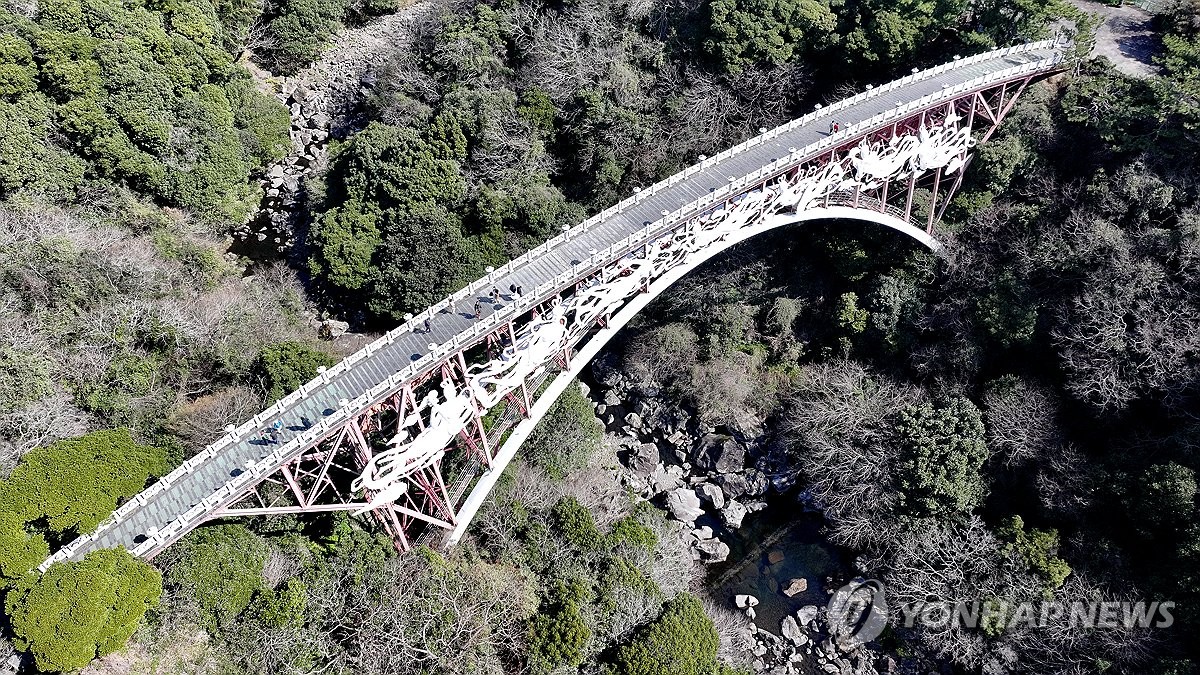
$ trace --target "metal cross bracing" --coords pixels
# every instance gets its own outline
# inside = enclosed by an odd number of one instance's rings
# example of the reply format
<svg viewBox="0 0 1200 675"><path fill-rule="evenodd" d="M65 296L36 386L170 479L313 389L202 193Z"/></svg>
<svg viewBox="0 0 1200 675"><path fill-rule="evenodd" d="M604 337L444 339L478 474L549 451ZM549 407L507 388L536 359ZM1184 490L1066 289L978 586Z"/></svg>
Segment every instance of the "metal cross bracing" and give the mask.
<svg viewBox="0 0 1200 675"><path fill-rule="evenodd" d="M95 532L78 538L45 561L76 559L97 548L122 546L149 558L200 524L219 517L335 511L368 512L404 549L419 530L460 533L486 491L562 383L620 322L612 317L643 300L605 298L611 287L627 292L658 288L699 259L764 227L815 217L852 217L876 220L933 246L932 227L957 188L969 157L968 145L988 139L1030 80L1064 68L1066 45L1049 40L957 60L866 91L757 136L635 194L501 267L409 320L227 434L125 504ZM545 335L557 335L553 353L534 369L509 372L530 347L544 348ZM422 444L446 429L454 430L434 452L403 457L404 466L395 465L398 449ZM262 436L275 423L284 427L277 442ZM390 470L404 481L383 480Z"/></svg>

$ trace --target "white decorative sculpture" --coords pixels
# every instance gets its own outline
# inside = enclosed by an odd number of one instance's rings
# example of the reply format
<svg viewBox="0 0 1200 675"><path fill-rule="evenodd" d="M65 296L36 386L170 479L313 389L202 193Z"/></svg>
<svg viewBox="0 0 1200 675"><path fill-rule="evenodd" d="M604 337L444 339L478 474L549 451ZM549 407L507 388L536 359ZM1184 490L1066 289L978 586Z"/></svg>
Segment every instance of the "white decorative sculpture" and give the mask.
<svg viewBox="0 0 1200 675"><path fill-rule="evenodd" d="M437 390L429 391L415 411L402 421L399 433L387 443L393 448L375 455L368 461L360 476L351 483L351 490L369 490L375 492L368 505L354 512L358 515L394 501L405 494L408 488L407 478L417 471L427 468L442 458L448 445L466 426L474 413L474 404L468 391L458 392L453 382L448 379L442 381L440 397ZM409 429L419 426L420 417L427 410L429 414L428 424L409 441Z"/></svg>
<svg viewBox="0 0 1200 675"><path fill-rule="evenodd" d="M469 390L485 411L495 406L505 395L521 385L528 377L543 367L555 355L565 348L567 341L565 313L562 305L556 305L548 316L535 321L525 327L517 334L515 344L505 349L499 358L487 363L470 367L467 374Z"/></svg>

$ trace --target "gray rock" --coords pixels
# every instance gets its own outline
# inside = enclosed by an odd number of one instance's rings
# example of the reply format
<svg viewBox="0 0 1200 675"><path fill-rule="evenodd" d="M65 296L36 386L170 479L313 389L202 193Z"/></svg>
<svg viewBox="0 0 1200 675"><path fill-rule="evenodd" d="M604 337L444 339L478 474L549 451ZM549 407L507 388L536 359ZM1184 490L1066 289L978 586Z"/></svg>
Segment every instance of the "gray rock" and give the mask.
<svg viewBox="0 0 1200 675"><path fill-rule="evenodd" d="M683 484L676 475L670 472L662 464L658 464L648 479L654 488L655 495L656 494L679 488Z"/></svg>
<svg viewBox="0 0 1200 675"><path fill-rule="evenodd" d="M735 412L731 419L727 420L725 426L733 436L743 443L749 443L762 436L765 432L764 423L751 413L745 411Z"/></svg>
<svg viewBox="0 0 1200 675"><path fill-rule="evenodd" d="M330 319L322 323L320 331L320 335L328 339L333 339L345 334L349 331L349 323Z"/></svg>
<svg viewBox="0 0 1200 675"><path fill-rule="evenodd" d="M706 525L696 529L693 529L691 533L699 540L703 541L704 540L712 539L714 535L712 528Z"/></svg>
<svg viewBox="0 0 1200 675"><path fill-rule="evenodd" d="M633 412L631 412L626 415L624 419L627 425L632 429L638 430L642 429L644 425L641 416Z"/></svg>
<svg viewBox="0 0 1200 675"><path fill-rule="evenodd" d="M700 498L710 504L716 509L721 509L725 504L725 500L724 495L720 487L711 483L702 483L697 489L697 493Z"/></svg>
<svg viewBox="0 0 1200 675"><path fill-rule="evenodd" d="M746 494L749 488L748 482L743 474L738 473L718 475L714 480L720 486L727 497L733 499L740 497Z"/></svg>
<svg viewBox="0 0 1200 675"><path fill-rule="evenodd" d="M729 528L734 529L741 527L742 522L747 513L746 507L736 500L730 500L720 512L720 516L723 523Z"/></svg>
<svg viewBox="0 0 1200 675"><path fill-rule="evenodd" d="M716 563L725 561L728 557L730 552L728 545L718 539L713 538L700 541L694 547L701 553L701 557L704 562L711 563Z"/></svg>
<svg viewBox="0 0 1200 675"><path fill-rule="evenodd" d="M714 434L708 434L699 440L693 451L695 465L703 470L727 473L742 470L745 459L745 448L730 436Z"/></svg>
<svg viewBox="0 0 1200 675"><path fill-rule="evenodd" d="M809 642L808 636L802 630L793 616L787 616L783 621L781 627L782 635L789 640L796 646L802 646Z"/></svg>
<svg viewBox="0 0 1200 675"><path fill-rule="evenodd" d="M756 606L759 604L759 600L755 596L747 594L739 594L734 597L735 606L739 609L744 609L750 607Z"/></svg>
<svg viewBox="0 0 1200 675"><path fill-rule="evenodd" d="M654 472L659 462L659 454L658 449L654 444L646 443L637 446L628 458L628 465L631 471L640 476L651 476Z"/></svg>
<svg viewBox="0 0 1200 675"><path fill-rule="evenodd" d="M796 612L796 617L801 626L808 626L813 622L819 613L819 609L815 606L811 605L806 605Z"/></svg>
<svg viewBox="0 0 1200 675"><path fill-rule="evenodd" d="M783 591L787 597L792 597L800 593L805 592L808 588L808 583L807 579L801 578L795 578L790 580L789 584Z"/></svg>
<svg viewBox="0 0 1200 675"><path fill-rule="evenodd" d="M752 468L744 472L747 483L747 489L744 494L755 497L763 495L768 491L770 485L770 481L764 473L756 469Z"/></svg>
<svg viewBox="0 0 1200 675"><path fill-rule="evenodd" d="M699 498L693 489L681 487L669 491L667 498L667 508L676 519L686 523L692 523L704 513Z"/></svg>

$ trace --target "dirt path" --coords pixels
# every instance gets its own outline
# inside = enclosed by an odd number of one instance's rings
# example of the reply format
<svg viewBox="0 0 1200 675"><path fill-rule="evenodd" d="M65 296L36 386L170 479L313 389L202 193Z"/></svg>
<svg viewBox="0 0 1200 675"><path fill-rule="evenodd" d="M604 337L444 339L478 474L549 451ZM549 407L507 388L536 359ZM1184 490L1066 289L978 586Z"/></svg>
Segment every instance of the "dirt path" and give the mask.
<svg viewBox="0 0 1200 675"><path fill-rule="evenodd" d="M1103 17L1103 23L1098 27L1093 55L1107 57L1119 71L1137 77L1147 77L1158 71L1152 60L1160 48L1160 41L1151 28L1152 14L1136 6L1126 5L1115 7L1091 0L1069 0L1078 9Z"/></svg>

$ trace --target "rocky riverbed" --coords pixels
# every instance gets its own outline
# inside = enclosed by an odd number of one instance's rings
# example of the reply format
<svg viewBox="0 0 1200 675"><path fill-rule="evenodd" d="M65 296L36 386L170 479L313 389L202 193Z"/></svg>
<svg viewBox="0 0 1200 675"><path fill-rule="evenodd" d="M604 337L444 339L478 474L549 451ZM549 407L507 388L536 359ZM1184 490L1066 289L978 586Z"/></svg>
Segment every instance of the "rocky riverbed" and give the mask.
<svg viewBox="0 0 1200 675"><path fill-rule="evenodd" d="M359 27L341 31L317 62L293 76L284 78L268 77L267 81L275 88L275 96L290 110L292 151L267 171L259 180L264 195L257 213L247 222L233 231L235 251L249 257L272 258L288 252L295 243L296 219L303 196L303 178L324 167L329 143L333 139L345 138L365 124L360 114L362 101L369 95L376 78L376 70L386 62L388 54L403 46L410 38L412 25L429 6L425 3L417 3Z"/></svg>
<svg viewBox="0 0 1200 675"><path fill-rule="evenodd" d="M622 483L640 496L662 508L687 531L694 558L708 566L707 588L714 599L746 614L739 642L749 648L744 660L758 673L834 673L864 675L895 672L896 661L860 644L834 640L827 622L826 603L854 571L820 534L821 517L795 496L795 471L771 471L770 430L764 421L745 413L720 426L707 425L683 406L654 391L643 391L631 383L608 356L593 363L590 396L612 442L618 446Z"/></svg>

